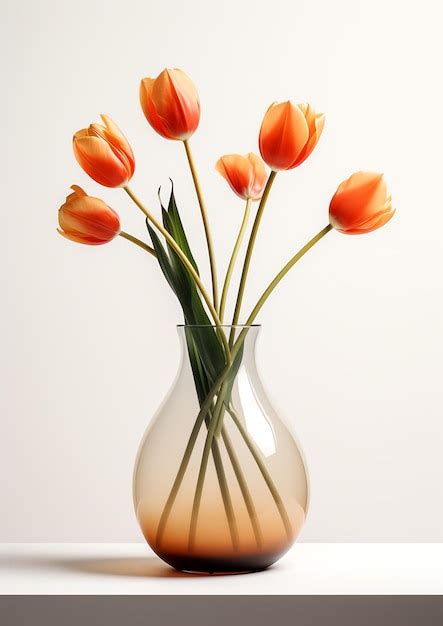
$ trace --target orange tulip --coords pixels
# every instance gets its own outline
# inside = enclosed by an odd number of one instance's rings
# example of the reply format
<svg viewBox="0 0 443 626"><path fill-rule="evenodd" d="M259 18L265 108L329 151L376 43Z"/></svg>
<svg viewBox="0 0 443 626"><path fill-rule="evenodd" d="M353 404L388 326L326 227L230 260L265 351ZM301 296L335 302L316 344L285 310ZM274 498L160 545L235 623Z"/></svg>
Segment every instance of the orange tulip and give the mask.
<svg viewBox="0 0 443 626"><path fill-rule="evenodd" d="M371 172L358 171L352 175L339 186L331 201L329 209L330 223L336 230L348 234L363 234L379 228L388 222L393 216L395 211L392 207L391 195L387 193L387 188L382 174Z"/></svg>
<svg viewBox="0 0 443 626"><path fill-rule="evenodd" d="M143 111L147 120L155 131L165 138L175 140L186 140L194 133L198 126L200 117L200 105L197 90L189 77L181 69L164 69L156 79L150 78L143 78L140 85L140 100Z"/></svg>
<svg viewBox="0 0 443 626"><path fill-rule="evenodd" d="M73 138L73 147L75 156L78 162L87 174L97 182L108 187L121 187L126 185L132 177L135 169L135 162L132 150L125 137L115 123L107 115L100 115L105 125L97 124L92 124L87 128L76 132Z"/></svg>
<svg viewBox="0 0 443 626"><path fill-rule="evenodd" d="M91 245L99 245L109 242L120 233L120 220L116 212L108 206L100 199L89 196L78 186L72 185L73 193L67 196L65 203L60 207L58 216L60 228L58 232L67 239L80 243Z"/></svg>
<svg viewBox="0 0 443 626"><path fill-rule="evenodd" d="M267 111L264 117L260 131L259 140L259 146L262 157L271 169L275 171L292 169L299 165L311 154L319 139L324 126L324 115L315 112L309 104L302 104L294 105L289 101L281 103L274 103Z"/></svg>
<svg viewBox="0 0 443 626"><path fill-rule="evenodd" d="M267 177L266 171L263 162L260 157L252 153L250 153L245 156L233 154L223 156L217 161L216 166L217 171L224 177L232 189L239 197L244 199L259 200L263 193Z"/></svg>

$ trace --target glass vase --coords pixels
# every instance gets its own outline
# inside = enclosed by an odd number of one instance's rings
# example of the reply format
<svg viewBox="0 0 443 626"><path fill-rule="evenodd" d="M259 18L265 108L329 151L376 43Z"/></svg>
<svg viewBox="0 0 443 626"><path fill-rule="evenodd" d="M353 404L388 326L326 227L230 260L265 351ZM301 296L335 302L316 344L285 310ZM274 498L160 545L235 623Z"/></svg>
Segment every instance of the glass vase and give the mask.
<svg viewBox="0 0 443 626"><path fill-rule="evenodd" d="M181 346L181 362L175 382L144 434L135 463L133 489L135 512L144 537L157 555L177 570L210 573L247 572L265 569L281 557L297 538L306 516L309 492L307 472L301 450L293 435L274 410L262 385L256 366L256 341L260 326L223 326L221 330L210 326L185 326L178 326ZM220 331L224 334L230 349L230 362L220 358Z"/></svg>

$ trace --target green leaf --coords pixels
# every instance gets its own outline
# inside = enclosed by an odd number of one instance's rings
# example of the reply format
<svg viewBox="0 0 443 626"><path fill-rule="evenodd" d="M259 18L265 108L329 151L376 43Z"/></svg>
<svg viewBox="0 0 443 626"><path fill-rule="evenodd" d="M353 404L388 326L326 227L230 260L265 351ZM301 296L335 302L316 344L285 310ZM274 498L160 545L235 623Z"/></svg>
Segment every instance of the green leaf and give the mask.
<svg viewBox="0 0 443 626"><path fill-rule="evenodd" d="M184 315L185 321L188 326L187 331L188 350L191 361L198 396L200 401L203 393L207 393L215 380L226 364L223 346L204 307L201 297L194 279L170 244L166 243L167 252L152 227L147 223L148 230L162 270L167 280L180 302ZM199 270L191 251L180 217L172 188L167 211L162 205L162 215L164 227L173 238L191 263L198 274Z"/></svg>
<svg viewBox="0 0 443 626"><path fill-rule="evenodd" d="M201 362L200 356L196 347L194 339L189 327L185 327L185 333L190 361L200 405L202 404L210 390L210 386L209 384Z"/></svg>
<svg viewBox="0 0 443 626"><path fill-rule="evenodd" d="M182 298L178 298L181 300L189 300L191 296L191 291L194 284L194 279L187 268L185 267L181 258L177 254L168 241L166 243L170 260L176 279L176 285L182 293ZM162 214L164 227L175 240L171 226L169 216L166 210L162 208Z"/></svg>
<svg viewBox="0 0 443 626"><path fill-rule="evenodd" d="M148 219L146 219L146 225L151 238L152 243L157 255L158 262L169 284L176 294L174 270L171 265L170 259L163 247L154 229L150 225Z"/></svg>
<svg viewBox="0 0 443 626"><path fill-rule="evenodd" d="M163 211L168 215L168 226L165 226L184 253L194 268L199 276L199 270L196 262L192 254L183 226L178 210L175 199L173 182L170 178L172 187L167 211Z"/></svg>

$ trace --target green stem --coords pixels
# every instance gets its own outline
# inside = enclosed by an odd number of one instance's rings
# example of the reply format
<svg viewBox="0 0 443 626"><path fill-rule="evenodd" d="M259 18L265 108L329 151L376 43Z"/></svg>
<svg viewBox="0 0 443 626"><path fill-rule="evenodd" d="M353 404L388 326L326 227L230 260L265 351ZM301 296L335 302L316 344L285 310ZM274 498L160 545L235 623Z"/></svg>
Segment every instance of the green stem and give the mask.
<svg viewBox="0 0 443 626"><path fill-rule="evenodd" d="M245 478L231 441L229 436L224 426L223 425L221 432L222 438L232 466L244 500L251 522L257 545L260 548L262 544L262 535L256 510Z"/></svg>
<svg viewBox="0 0 443 626"><path fill-rule="evenodd" d="M282 269L274 278L262 294L247 320L245 326L252 324L266 301L274 289L293 266L319 241L333 228L331 224L328 224L292 257Z"/></svg>
<svg viewBox="0 0 443 626"><path fill-rule="evenodd" d="M212 404L213 395L218 391L223 376L223 372L208 394L195 423L177 474L161 516L158 527L156 541L160 544L168 519L182 482L196 443L199 431L204 420L208 428L211 420L210 409L206 408ZM263 541L256 511L244 475L226 430L222 428L222 436L225 447L230 460L248 511L258 547ZM235 550L238 546L238 533L230 494L217 441L212 437L212 453L219 483L227 519L229 525L232 542Z"/></svg>
<svg viewBox="0 0 443 626"><path fill-rule="evenodd" d="M231 407L227 406L227 411L231 416L240 433L260 470L268 488L275 502L287 534L288 538L291 539L293 533L291 524L285 507L282 499L265 465L262 460L258 451L249 436L240 419L236 413Z"/></svg>
<svg viewBox="0 0 443 626"><path fill-rule="evenodd" d="M234 314L232 322L232 326L237 325L239 319L243 297L253 251L259 227L271 188L276 176L277 172L271 171L266 184L257 212L251 233L248 245L242 272L239 289L236 302ZM231 348L234 340L234 329L231 329L229 344Z"/></svg>
<svg viewBox="0 0 443 626"><path fill-rule="evenodd" d="M205 477L211 448L217 423L217 419L214 418L218 413L223 402L223 398L222 394L219 394L214 409L214 415L210 422L205 441L195 492L192 509L189 536L189 550L192 551L194 547L197 524L201 501Z"/></svg>
<svg viewBox="0 0 443 626"><path fill-rule="evenodd" d="M214 414L214 418L216 422L215 433L215 438L219 438L223 424L223 420L225 409L225 402L226 394L228 390L228 385L226 380L220 389L219 396L221 396L223 401L217 414Z"/></svg>
<svg viewBox="0 0 443 626"><path fill-rule="evenodd" d="M213 439L211 445L212 454L222 497L224 507L230 531L232 543L235 551L237 550L239 541L238 530L231 498L221 455L218 443L216 439ZM210 420L208 423L208 429L210 426Z"/></svg>
<svg viewBox="0 0 443 626"><path fill-rule="evenodd" d="M219 387L221 380L221 375L215 382L208 394L206 399L202 404L194 425L175 479L167 500L162 512L156 534L156 543L160 545L164 531L171 511L181 485L192 454L200 429L211 406L213 398Z"/></svg>
<svg viewBox="0 0 443 626"><path fill-rule="evenodd" d="M190 436L175 480L161 516L157 532L157 542L160 542L166 523L182 482L192 454L202 424L215 396L226 379L232 364L227 364L212 386L203 402ZM280 281L299 259L314 245L331 230L333 226L329 224L297 252L277 275L263 293L250 315L245 326L240 333L232 348L231 361L233 362L245 339L250 326L273 290ZM249 435L242 425L240 420L234 414L233 419L237 419L236 424L240 433L245 441L261 471L265 468L254 446L250 440ZM205 442L206 449L209 437L212 441L217 425L216 420L212 418ZM266 483L270 489L275 487L268 473L268 479ZM282 501L275 489L276 498L273 493L274 501ZM194 526L197 518L193 508ZM286 529L288 524L284 522Z"/></svg>
<svg viewBox="0 0 443 626"><path fill-rule="evenodd" d="M223 330L221 327L221 323L216 310L198 274L184 253L170 234L163 226L149 211L127 185L124 189L129 196L150 221L159 231L165 238L169 244L174 250L182 262L193 278L198 287L200 292L206 303L211 314L217 329L219 337L224 347L227 362L230 363L230 348Z"/></svg>
<svg viewBox="0 0 443 626"><path fill-rule="evenodd" d="M223 460L221 456L218 442L213 439L212 446L212 454L219 484L221 494L230 531L232 542L234 550L238 544L238 533L232 501L223 465ZM199 402L203 402L205 398L201 393L202 389L207 388L208 381L204 372L199 353L194 339L191 333L186 339L188 346L188 350ZM208 429L212 416L210 410L205 419L206 426Z"/></svg>
<svg viewBox="0 0 443 626"><path fill-rule="evenodd" d="M249 218L252 200L247 198L243 219L241 225L234 247L230 260L227 271L222 291L221 301L219 311L219 316L222 323L223 323L225 309L228 292L233 272L240 248L245 232Z"/></svg>
<svg viewBox="0 0 443 626"><path fill-rule="evenodd" d="M216 266L216 262L211 232L208 219L205 205L195 163L188 140L183 141L196 192L199 204L206 237L210 266L212 284L213 302L215 308L218 309L218 287Z"/></svg>
<svg viewBox="0 0 443 626"><path fill-rule="evenodd" d="M229 362L218 376L214 382L201 406L195 422L183 456L178 471L159 521L156 537L156 542L159 544L163 535L165 527L179 490L195 446L200 429L211 406L214 398L229 373L232 364ZM246 335L242 335L235 344L231 357L233 361L236 355L240 349Z"/></svg>
<svg viewBox="0 0 443 626"><path fill-rule="evenodd" d="M155 250L147 244L130 234L125 232L126 231L121 231L119 234L121 237L135 244L146 251L150 254L155 257L157 256Z"/></svg>

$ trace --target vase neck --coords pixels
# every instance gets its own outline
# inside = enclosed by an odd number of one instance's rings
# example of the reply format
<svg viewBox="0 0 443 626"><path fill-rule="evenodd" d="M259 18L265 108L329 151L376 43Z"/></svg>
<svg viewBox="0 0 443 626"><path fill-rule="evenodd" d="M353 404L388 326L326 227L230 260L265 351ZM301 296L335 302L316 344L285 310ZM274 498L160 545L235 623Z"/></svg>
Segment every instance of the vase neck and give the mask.
<svg viewBox="0 0 443 626"><path fill-rule="evenodd" d="M255 354L255 349L257 338L261 329L261 325L252 325L248 326L240 325L223 325L218 328L214 326L206 325L178 325L177 328L182 348L188 350L190 342L194 339L199 345L207 346L208 350L215 349L221 345L220 332L224 334L227 341L234 351L237 340L240 340L242 347L242 352L246 355L251 356Z"/></svg>

